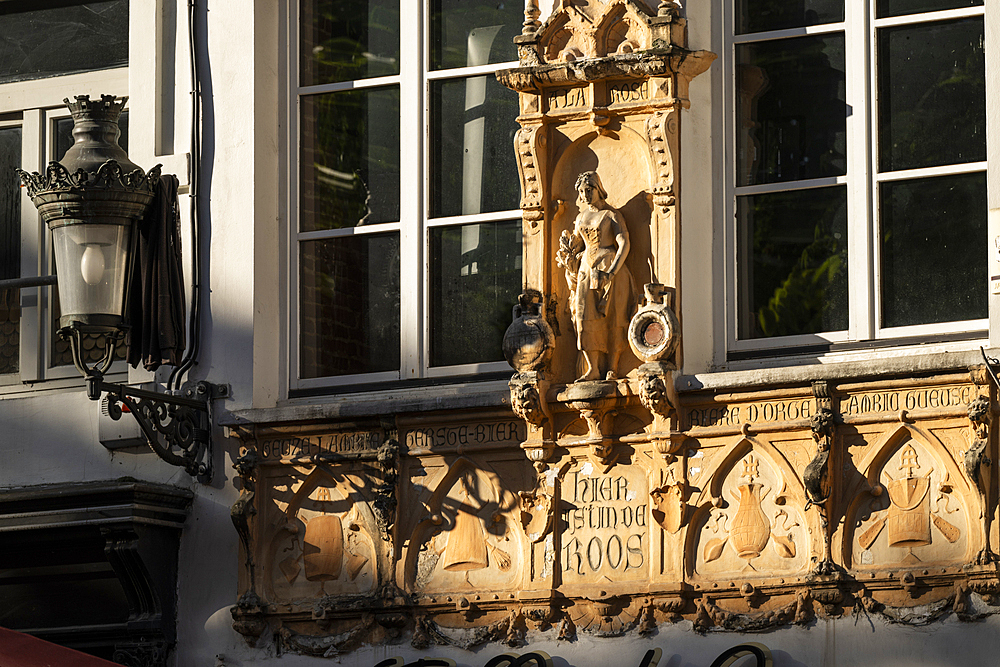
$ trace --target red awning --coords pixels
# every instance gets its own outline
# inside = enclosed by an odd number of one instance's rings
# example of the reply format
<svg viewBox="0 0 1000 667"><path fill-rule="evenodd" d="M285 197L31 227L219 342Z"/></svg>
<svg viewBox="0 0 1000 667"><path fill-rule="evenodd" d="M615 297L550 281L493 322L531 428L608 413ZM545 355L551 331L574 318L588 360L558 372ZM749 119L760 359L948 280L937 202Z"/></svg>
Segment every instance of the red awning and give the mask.
<svg viewBox="0 0 1000 667"><path fill-rule="evenodd" d="M29 635L6 629L0 627L0 667L121 667L118 664L42 640Z"/></svg>

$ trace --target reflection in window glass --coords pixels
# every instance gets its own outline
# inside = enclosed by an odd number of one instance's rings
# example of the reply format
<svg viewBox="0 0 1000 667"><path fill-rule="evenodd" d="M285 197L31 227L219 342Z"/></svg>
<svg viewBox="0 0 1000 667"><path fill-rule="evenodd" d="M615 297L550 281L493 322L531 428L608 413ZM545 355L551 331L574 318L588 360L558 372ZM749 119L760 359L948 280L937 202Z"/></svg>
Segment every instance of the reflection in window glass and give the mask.
<svg viewBox="0 0 1000 667"><path fill-rule="evenodd" d="M440 366L503 360L502 337L511 320L511 308L522 289L521 221L510 221L434 228L430 232L431 366Z"/></svg>
<svg viewBox="0 0 1000 667"><path fill-rule="evenodd" d="M112 0L29 11L10 11L24 8L24 3L0 3L0 83L19 81L126 66L128 61L129 0ZM4 9L3 4L10 4L10 9Z"/></svg>
<svg viewBox="0 0 1000 667"><path fill-rule="evenodd" d="M399 28L399 0L303 0L301 4L300 29L300 85L304 86L398 74L400 55Z"/></svg>
<svg viewBox="0 0 1000 667"><path fill-rule="evenodd" d="M20 278L21 231L20 220L21 211L20 206L21 197L18 178L14 170L21 166L21 129L17 127L0 128L0 279ZM15 373L19 367L19 346L20 292L16 289L0 290L0 374Z"/></svg>
<svg viewBox="0 0 1000 667"><path fill-rule="evenodd" d="M400 365L400 257L399 234L359 235L301 243L299 299L300 376L304 378L398 370Z"/></svg>
<svg viewBox="0 0 1000 667"><path fill-rule="evenodd" d="M881 120L879 162L881 171L897 170L985 160L986 154L984 30L982 17L967 20L883 29L879 34L879 112Z"/></svg>
<svg viewBox="0 0 1000 667"><path fill-rule="evenodd" d="M737 197L738 251L739 282L744 290L740 297L740 337L744 339L839 331L848 327L846 186Z"/></svg>
<svg viewBox="0 0 1000 667"><path fill-rule="evenodd" d="M881 184L880 192L881 228L881 263L882 327L890 327L987 318L987 226L986 177L983 172Z"/></svg>
<svg viewBox="0 0 1000 667"><path fill-rule="evenodd" d="M516 209L520 193L513 145L514 134L517 130L518 97L516 93L500 85L493 76L477 77L433 82L431 90L432 117L431 166L431 216L436 217Z"/></svg>
<svg viewBox="0 0 1000 667"><path fill-rule="evenodd" d="M844 21L844 0L799 0L793 3L786 0L736 0L736 34L742 34Z"/></svg>
<svg viewBox="0 0 1000 667"><path fill-rule="evenodd" d="M877 0L877 17L879 18L958 8L977 6L983 6L983 0Z"/></svg>
<svg viewBox="0 0 1000 667"><path fill-rule="evenodd" d="M432 0L430 9L431 31L431 70L439 69L474 66L518 60L513 38L521 33L524 16L524 3L520 1L502 0Z"/></svg>
<svg viewBox="0 0 1000 667"><path fill-rule="evenodd" d="M738 46L736 50L737 74L737 185L748 185L841 175L846 174L846 124L844 36L839 34L772 41Z"/></svg>
<svg viewBox="0 0 1000 667"><path fill-rule="evenodd" d="M300 215L300 231L342 228L395 221L399 219L399 198L400 178L399 87L387 87L305 96L301 98Z"/></svg>

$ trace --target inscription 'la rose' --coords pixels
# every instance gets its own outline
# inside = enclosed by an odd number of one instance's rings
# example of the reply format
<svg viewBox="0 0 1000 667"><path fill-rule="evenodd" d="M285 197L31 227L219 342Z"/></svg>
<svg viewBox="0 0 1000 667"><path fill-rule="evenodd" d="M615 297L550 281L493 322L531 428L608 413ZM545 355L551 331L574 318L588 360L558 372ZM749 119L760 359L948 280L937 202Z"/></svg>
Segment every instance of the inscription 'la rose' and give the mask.
<svg viewBox="0 0 1000 667"><path fill-rule="evenodd" d="M569 474L562 488L562 545L560 557L564 582L593 582L595 576L606 576L612 581L643 579L647 573L648 529L648 494L646 477L641 471L622 468L606 475L597 475L590 463L586 463Z"/></svg>

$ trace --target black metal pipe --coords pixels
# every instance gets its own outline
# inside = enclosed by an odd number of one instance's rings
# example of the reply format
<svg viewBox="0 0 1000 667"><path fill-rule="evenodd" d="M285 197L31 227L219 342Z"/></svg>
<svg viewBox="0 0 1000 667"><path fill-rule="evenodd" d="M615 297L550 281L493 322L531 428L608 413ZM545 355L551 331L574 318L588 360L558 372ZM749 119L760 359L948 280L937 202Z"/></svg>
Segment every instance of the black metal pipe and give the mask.
<svg viewBox="0 0 1000 667"><path fill-rule="evenodd" d="M11 289L18 289L35 287L53 285L57 285L57 276L53 275L44 276L8 279L0 280L0 290Z"/></svg>

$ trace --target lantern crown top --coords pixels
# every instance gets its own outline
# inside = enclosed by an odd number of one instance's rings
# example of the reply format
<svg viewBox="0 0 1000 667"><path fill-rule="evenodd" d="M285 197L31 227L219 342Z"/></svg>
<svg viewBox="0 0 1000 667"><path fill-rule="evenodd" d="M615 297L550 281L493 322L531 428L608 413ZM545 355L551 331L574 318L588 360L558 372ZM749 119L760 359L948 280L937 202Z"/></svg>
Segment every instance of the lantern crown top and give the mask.
<svg viewBox="0 0 1000 667"><path fill-rule="evenodd" d="M111 95L101 95L99 100L91 100L89 95L77 95L72 102L68 97L63 100L75 121L85 118L93 120L117 122L128 100L128 96L118 97Z"/></svg>

